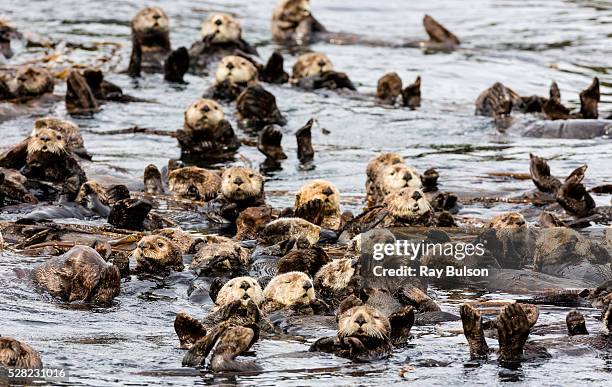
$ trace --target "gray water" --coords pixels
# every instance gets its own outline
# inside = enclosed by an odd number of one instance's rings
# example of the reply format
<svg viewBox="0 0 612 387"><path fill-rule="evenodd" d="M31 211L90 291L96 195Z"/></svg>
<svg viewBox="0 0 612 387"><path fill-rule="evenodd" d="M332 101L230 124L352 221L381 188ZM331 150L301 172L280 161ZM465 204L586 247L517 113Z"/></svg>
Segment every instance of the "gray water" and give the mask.
<svg viewBox="0 0 612 387"><path fill-rule="evenodd" d="M512 196L534 189L531 182L488 177L489 172L528 172L529 151L551 159L552 174L563 176L582 164L588 163L587 187L611 182L612 143L606 139L582 140L525 139L516 134L498 134L490 119L473 116L474 101L481 91L499 80L522 94L546 94L553 79L559 84L565 104L578 106L578 93L598 75L602 90L601 117L612 114L612 1L509 0L503 1L470 0L390 1L312 1L313 12L329 30L359 33L387 40L426 38L420 21L424 13L431 14L462 39L462 49L450 54L425 55L418 50L315 44L312 49L326 53L337 69L348 73L361 92L374 93L378 76L395 70L407 84L421 74L423 103L418 111L381 107L372 102L344 98L330 92L307 93L284 86L267 85L288 119L282 143L288 156L282 170L267 176L266 189L270 205L291 206L294 192L306 181L317 178L331 179L341 191L343 209L359 211L364 201L365 166L368 160L383 150L400 152L416 169L438 168L442 189L475 196L493 195ZM34 291L28 282L17 279L14 268L31 268L45 259L6 252L0 254L0 334L20 338L40 351L46 366L70 368L72 383L86 385L139 384L178 385L232 383L248 385L377 385L415 381L424 384L497 384L508 381L545 385L610 383L611 360L591 355L576 357L559 353L551 360L508 371L493 364L475 365L470 362L464 336L446 333L461 326L457 323L414 329L415 337L410 348L398 350L389 361L358 364L329 355L313 355L306 352L311 341L334 332L321 330L320 335L301 341L262 340L254 346L257 361L266 371L255 375L203 375L180 367L182 355L171 323L180 309L202 317L210 305L210 300L189 300L186 293L192 278L188 272L173 276L160 284L134 279L124 283L121 294L111 309L81 310L54 303ZM270 18L275 1L108 1L86 2L73 0L1 2L0 14L19 28L73 43L109 42L123 45L102 67L108 80L120 85L127 94L155 101L128 105L109 103L92 118L77 118L95 166L118 166L138 181L146 164L163 165L180 154L175 139L140 135L101 136L100 132L136 125L170 131L181 127L185 108L211 86L211 79L188 75L185 87L163 84L161 75L148 75L135 81L120 72L127 67L130 52L129 21L138 10L148 5L161 5L170 18L172 47L188 46L199 37L199 24L210 11L233 12L242 22L244 39L257 45L263 61L277 46L270 42ZM313 132L316 169L308 171L298 169L294 132L313 116L320 124ZM30 114L0 123L0 148L5 148L27 136L36 117ZM109 44L99 51L65 50L52 64L59 69L72 63L97 64L96 57L112 54ZM457 313L460 302L475 298L506 298L510 295L457 292L436 292L444 309ZM524 208L513 204L467 205L459 215L485 219L500 212ZM542 307L538 325L563 322L567 309ZM19 50L8 64L19 64L54 52L38 49ZM236 164L250 162L255 168L265 159L255 148L243 146ZM67 117L63 102L34 113ZM590 331L597 332L596 310L585 310ZM415 369L400 378L399 372L407 363ZM598 204L610 204L610 196L597 196ZM296 58L285 53L287 71ZM233 117L234 107L225 105L226 116ZM63 96L65 85L58 85L54 93Z"/></svg>

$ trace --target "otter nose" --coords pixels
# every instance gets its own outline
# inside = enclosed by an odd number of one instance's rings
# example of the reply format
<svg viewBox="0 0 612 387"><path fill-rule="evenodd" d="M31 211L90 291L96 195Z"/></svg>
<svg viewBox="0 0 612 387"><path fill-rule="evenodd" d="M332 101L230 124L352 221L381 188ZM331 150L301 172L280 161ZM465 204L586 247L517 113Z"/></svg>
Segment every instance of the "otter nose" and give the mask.
<svg viewBox="0 0 612 387"><path fill-rule="evenodd" d="M412 174L409 172L405 172L403 178L403 180L408 181L410 181L412 178Z"/></svg>
<svg viewBox="0 0 612 387"><path fill-rule="evenodd" d="M188 195L195 198L199 197L199 193L198 189L194 185L190 185L187 190Z"/></svg>
<svg viewBox="0 0 612 387"><path fill-rule="evenodd" d="M214 24L218 26L222 25L222 21L220 19L216 19L218 20L215 20Z"/></svg>
<svg viewBox="0 0 612 387"><path fill-rule="evenodd" d="M322 192L323 194L327 196L331 196L333 194L333 190L329 187L326 187Z"/></svg>
<svg viewBox="0 0 612 387"><path fill-rule="evenodd" d="M235 67L234 66L231 62L227 64L226 67L227 69L231 70Z"/></svg>
<svg viewBox="0 0 612 387"><path fill-rule="evenodd" d="M151 17L156 20L161 18L161 15L157 14L155 14Z"/></svg>
<svg viewBox="0 0 612 387"><path fill-rule="evenodd" d="M311 283L309 282L308 282L303 285L303 289L307 291L313 287Z"/></svg>
<svg viewBox="0 0 612 387"><path fill-rule="evenodd" d="M361 314L355 319L355 323L359 325L359 326L363 326L366 322L365 318Z"/></svg>
<svg viewBox="0 0 612 387"><path fill-rule="evenodd" d="M417 200L421 199L422 197L421 193L419 191L415 191L412 195L412 199Z"/></svg>
<svg viewBox="0 0 612 387"><path fill-rule="evenodd" d="M245 290L245 291L249 289L250 287L249 283L245 282L242 282L242 284L240 286L241 289Z"/></svg>
<svg viewBox="0 0 612 387"><path fill-rule="evenodd" d="M244 182L241 177L236 177L234 180L234 184L239 185L240 185Z"/></svg>
<svg viewBox="0 0 612 387"><path fill-rule="evenodd" d="M40 137L40 140L45 141L43 142L48 142L50 139L48 135L44 135Z"/></svg>
<svg viewBox="0 0 612 387"><path fill-rule="evenodd" d="M145 248L145 243L143 242L139 242L137 246L138 248L143 249Z"/></svg>
<svg viewBox="0 0 612 387"><path fill-rule="evenodd" d="M318 62L318 66L320 67L324 67L326 63L324 62L326 61L321 60Z"/></svg>
<svg viewBox="0 0 612 387"><path fill-rule="evenodd" d="M19 82L23 82L22 83L27 81L27 78L24 76L19 76L18 79Z"/></svg>
<svg viewBox="0 0 612 387"><path fill-rule="evenodd" d="M209 112L210 110L209 106L205 105L202 110L204 112Z"/></svg>

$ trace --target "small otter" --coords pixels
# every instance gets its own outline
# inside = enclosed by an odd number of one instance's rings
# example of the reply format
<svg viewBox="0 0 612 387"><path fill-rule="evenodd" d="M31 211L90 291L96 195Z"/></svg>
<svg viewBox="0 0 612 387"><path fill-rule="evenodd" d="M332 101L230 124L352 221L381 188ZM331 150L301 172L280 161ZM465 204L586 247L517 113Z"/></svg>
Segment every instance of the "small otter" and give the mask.
<svg viewBox="0 0 612 387"><path fill-rule="evenodd" d="M81 301L96 304L108 304L120 293L120 274L118 268L104 261L98 252L90 247L77 245L61 256L48 259L47 261L34 269L33 278L35 283L53 296L69 302Z"/></svg>
<svg viewBox="0 0 612 387"><path fill-rule="evenodd" d="M267 224L261 232L260 235L260 242L265 245L269 246L293 239L297 240L298 238L303 237L308 240L311 245L313 245L317 243L320 237L321 228L320 227L301 218L279 218Z"/></svg>
<svg viewBox="0 0 612 387"><path fill-rule="evenodd" d="M190 266L199 276L215 277L220 276L233 277L246 274L251 262L249 251L245 248L241 247L239 243L224 237L209 237L204 245L200 247Z"/></svg>
<svg viewBox="0 0 612 387"><path fill-rule="evenodd" d="M136 261L136 272L155 274L168 274L170 270L183 271L182 253L180 248L172 241L164 236L158 235L150 235L142 238L138 243L136 249L133 250L131 254Z"/></svg>
<svg viewBox="0 0 612 387"><path fill-rule="evenodd" d="M304 54L298 57L293 67L292 75L290 79L290 83L296 86L309 90L313 90L321 88L336 89L347 88L351 90L356 90L353 84L345 73L338 72L334 71L332 63L326 55L321 53L313 52Z"/></svg>
<svg viewBox="0 0 612 387"><path fill-rule="evenodd" d="M215 83L212 88L208 93L212 98L227 101L234 101L248 86L257 83L258 71L251 61L244 57L233 55L223 57L217 66L215 73Z"/></svg>
<svg viewBox="0 0 612 387"><path fill-rule="evenodd" d="M169 172L168 179L169 191L178 197L201 201L207 201L216 197L221 187L221 178L217 173L198 167L184 167Z"/></svg>
<svg viewBox="0 0 612 387"><path fill-rule="evenodd" d="M322 202L320 211L322 219L318 222L313 222L322 227L334 230L338 230L341 226L340 198L340 194L337 188L330 182L326 180L315 180L303 185L296 194L294 208L297 213L301 207L308 206L314 201ZM312 221L311 218L306 220Z"/></svg>
<svg viewBox="0 0 612 387"><path fill-rule="evenodd" d="M193 44L189 50L190 63L190 67L197 71L204 71L212 61L220 59L221 56L246 54L257 55L256 49L254 48L242 38L242 30L239 21L231 15L226 13L212 13L201 23L201 39Z"/></svg>
<svg viewBox="0 0 612 387"><path fill-rule="evenodd" d="M128 74L135 77L140 76L141 71L149 73L164 72L166 81L183 83L183 74L189 69L189 54L184 46L172 52L169 35L169 19L163 10L158 7L147 7L137 13L131 21L132 49L128 70Z"/></svg>
<svg viewBox="0 0 612 387"><path fill-rule="evenodd" d="M286 124L286 120L278 109L274 95L267 91L259 84L255 84L247 87L237 98L236 104L238 115L238 123L241 128L255 131L259 131L268 125L280 125L282 126Z"/></svg>
<svg viewBox="0 0 612 387"><path fill-rule="evenodd" d="M289 309L305 311L309 314L312 314L312 305L317 301L312 281L305 273L292 271L294 272L284 273L273 277L264 290L265 300L261 309L267 313L282 309Z"/></svg>
<svg viewBox="0 0 612 387"><path fill-rule="evenodd" d="M17 102L23 102L31 99L40 97L45 94L52 93L54 89L54 81L52 76L45 68L30 66L24 66L19 68L13 78L6 74L0 75L0 100L14 100Z"/></svg>
<svg viewBox="0 0 612 387"><path fill-rule="evenodd" d="M193 103L186 109L184 117L184 127L176 132L177 139L181 148L181 157L194 156L201 158L214 158L232 154L240 147L240 142L231 125L225 118L222 107L215 101L208 99L200 99Z"/></svg>
<svg viewBox="0 0 612 387"><path fill-rule="evenodd" d="M241 167L230 167L224 171L221 177L221 184L220 195L211 204L215 206L221 206L220 211L220 215L225 219L231 222L235 222L240 212L249 207L265 206L264 183L264 179L260 174L251 168Z"/></svg>
<svg viewBox="0 0 612 387"><path fill-rule="evenodd" d="M38 352L28 345L11 337L5 336L0 336L0 365L7 368L30 369L39 369L43 367L42 361Z"/></svg>
<svg viewBox="0 0 612 387"><path fill-rule="evenodd" d="M370 361L388 358L391 354L393 347L390 340L391 332L391 324L385 315L378 310L368 305L361 305L353 306L347 309L342 304L337 314L338 326L337 336L318 339L308 351L333 353L339 356L361 361Z"/></svg>

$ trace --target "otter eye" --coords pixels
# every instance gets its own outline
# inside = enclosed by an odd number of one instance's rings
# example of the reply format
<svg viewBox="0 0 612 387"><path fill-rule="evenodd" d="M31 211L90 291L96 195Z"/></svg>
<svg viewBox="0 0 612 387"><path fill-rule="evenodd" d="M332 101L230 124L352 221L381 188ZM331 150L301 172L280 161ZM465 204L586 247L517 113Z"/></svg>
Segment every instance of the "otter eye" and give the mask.
<svg viewBox="0 0 612 387"><path fill-rule="evenodd" d="M158 244L158 248L159 246L160 248L164 247L164 244L162 242L158 242L157 246Z"/></svg>
<svg viewBox="0 0 612 387"><path fill-rule="evenodd" d="M255 175L251 173L250 175L249 173L249 178L253 178L254 176Z"/></svg>
<svg viewBox="0 0 612 387"><path fill-rule="evenodd" d="M57 137L58 140L61 140L62 138L61 134L60 136L59 134Z"/></svg>

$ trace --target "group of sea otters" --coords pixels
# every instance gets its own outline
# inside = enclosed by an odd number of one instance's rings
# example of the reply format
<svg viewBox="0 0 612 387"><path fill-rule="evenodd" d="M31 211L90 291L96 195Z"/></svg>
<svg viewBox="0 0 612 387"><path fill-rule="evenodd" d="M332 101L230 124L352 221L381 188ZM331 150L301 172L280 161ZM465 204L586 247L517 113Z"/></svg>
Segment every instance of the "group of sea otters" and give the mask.
<svg viewBox="0 0 612 387"><path fill-rule="evenodd" d="M552 357L546 348L573 344L608 353L612 347L612 256L611 206L597 207L591 194L610 194L610 184L587 189L583 183L586 165L574 170L564 181L552 176L546 160L531 154L529 171L536 188L519 199L543 210L536 224L529 224L520 212L504 213L482 224L474 238L488 241L488 255L459 262L437 254L420 256L417 261L432 267L450 264L494 270L489 287L504 292L556 289L560 291L539 300L543 303L559 301L601 308L602 329L589 335L583 315L574 309L567 316L568 337L528 342L529 333L538 320L538 308L532 302L502 302L490 319L473 303L462 304L459 317L443 311L428 294L428 284L444 288L478 286L466 278L459 284L423 280L377 281L367 274L371 263L359 257L373 241L395 242L396 236L386 229L398 227L425 231L424 239L451 243L450 233L466 226L457 216L463 200L453 193L439 191L437 170L418 171L397 153L382 153L367 164L365 211L357 216L340 210L340 192L329 180L311 180L297 191L293 208L275 209L266 203L263 175L250 167L232 166L217 170L185 165L186 160L230 160L242 144L223 111L223 105L236 101L238 126L258 135L257 146L270 166L286 158L281 145L283 117L265 83L287 83L306 90L333 89L350 98L374 98L381 104L420 107L420 77L406 87L396 72L381 76L375 96L359 95L347 74L337 71L324 53L311 52L298 57L291 74L284 72L282 55L276 51L265 64L259 63L256 49L243 39L239 21L229 14L213 13L202 23L201 38L189 48L171 49L169 20L161 8L143 8L132 20L132 49L128 73L136 78L144 72L164 73L167 82L182 82L186 71L204 75L214 68L214 86L185 110L184 127L173 134L181 149L181 160L171 160L161 171L154 165L146 166L142 190L84 172L91 159L76 124L53 117L38 118L30 136L0 155L0 204L4 213L28 213L15 221L1 221L2 247L25 254L53 256L27 274L35 287L62 302L108 306L121 291L122 279L134 275L160 279L187 268L208 281L213 307L200 317L180 312L174 322L185 366L204 367L213 372L261 370L257 362L240 360L260 338L299 332L301 326L337 327L337 336L316 339L309 351L330 353L358 361L382 360L412 339L411 327L461 319L472 359L486 359L493 356L485 337L497 337L500 346L495 357L503 366ZM499 82L483 92L476 101L476 114L494 117L500 131L520 127L528 136L588 139L611 134L612 120L598 119L599 85L597 78L580 95L581 108L575 114L562 104L558 87L553 83L549 97L521 96ZM304 46L320 40L335 44L391 45L359 35L329 32L310 12L309 0L282 0L272 14L272 38L280 44ZM66 107L70 114L94 114L106 101L139 102L105 79L98 69L72 69L67 77ZM0 73L0 98L19 105L52 95L55 77L44 68L30 65ZM219 226L220 233L196 239L158 211L160 201L170 202ZM0 364L5 367L41 368L40 354L26 344L10 337L0 337ZM392 44L435 52L459 49L460 39L427 15L423 21L430 40ZM310 138L312 120L296 133L300 163L312 162L314 151ZM2 55L11 56L11 41L24 36L4 22L0 27ZM590 239L574 230L594 223L606 226L602 241ZM54 218L104 219L109 225L93 226L55 223ZM536 120L525 118L513 119L512 112L532 113ZM584 291L564 293L567 287Z"/></svg>

